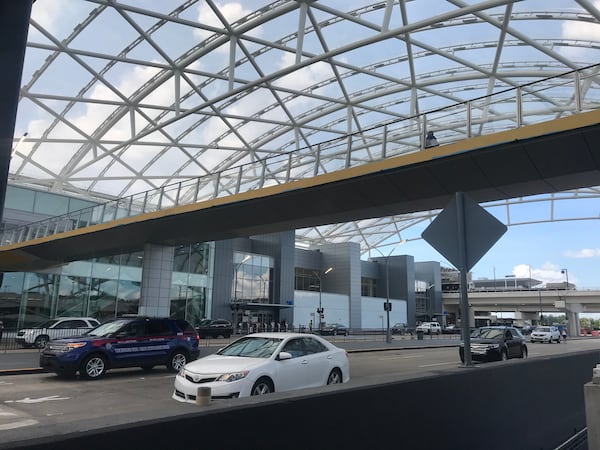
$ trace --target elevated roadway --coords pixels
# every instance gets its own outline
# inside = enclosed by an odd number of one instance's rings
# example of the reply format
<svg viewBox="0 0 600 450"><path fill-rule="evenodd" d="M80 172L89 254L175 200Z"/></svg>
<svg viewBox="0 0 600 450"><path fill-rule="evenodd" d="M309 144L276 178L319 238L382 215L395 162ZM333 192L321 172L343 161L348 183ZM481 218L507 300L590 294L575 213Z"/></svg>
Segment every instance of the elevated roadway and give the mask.
<svg viewBox="0 0 600 450"><path fill-rule="evenodd" d="M0 271L33 271L72 261L139 250L148 242L170 245L225 239L335 223L443 208L456 192L464 192L479 203L600 185L600 110L593 110L537 124L472 138L446 145L292 182L120 219L0 247Z"/></svg>

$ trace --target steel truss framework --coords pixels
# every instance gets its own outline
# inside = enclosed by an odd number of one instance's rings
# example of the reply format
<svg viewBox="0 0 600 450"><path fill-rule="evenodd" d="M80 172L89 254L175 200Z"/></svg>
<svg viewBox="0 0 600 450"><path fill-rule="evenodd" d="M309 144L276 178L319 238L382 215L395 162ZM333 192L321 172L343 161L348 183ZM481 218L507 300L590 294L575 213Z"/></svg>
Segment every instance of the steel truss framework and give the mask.
<svg viewBox="0 0 600 450"><path fill-rule="evenodd" d="M239 167L248 189L265 184L265 171L251 168L265 158L304 149L320 155L320 174L340 167L320 154L329 148L333 156L348 135L366 135L376 127L595 64L600 60L600 3L587 0L491 0L466 2L461 0L297 1L163 0L159 2L100 0L34 2L9 181L11 185L20 185L104 201ZM308 246L329 242L359 241L363 253L402 239L418 239L421 231L439 211L417 213L297 230L297 243ZM599 208L579 208L577 214L557 214L559 202L599 201L598 186L559 194L523 198L485 205L508 225L561 220L600 219ZM573 91L550 86L537 86L525 99L530 117L553 119L564 114L565 107L576 102ZM600 82L596 66L581 84L582 96L598 103ZM492 115L510 121L529 120L486 105L477 110L481 128ZM520 218L512 211L532 202L543 202L547 207L543 216ZM292 169L294 179L315 175L314 162L296 158ZM449 119L441 113L427 123L443 143ZM290 179L290 167L270 165L269 183L280 183ZM379 158L366 146L359 156L361 164ZM236 193L240 186L222 181L221 189ZM411 137L423 135L421 124L415 124ZM396 144L409 136L396 135Z"/></svg>

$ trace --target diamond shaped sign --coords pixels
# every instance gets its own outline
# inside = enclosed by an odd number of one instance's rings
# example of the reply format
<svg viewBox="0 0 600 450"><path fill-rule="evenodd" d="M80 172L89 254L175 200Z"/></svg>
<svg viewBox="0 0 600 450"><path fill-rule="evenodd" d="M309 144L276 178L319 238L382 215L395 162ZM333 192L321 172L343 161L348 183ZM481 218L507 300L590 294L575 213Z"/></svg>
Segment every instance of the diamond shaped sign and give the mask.
<svg viewBox="0 0 600 450"><path fill-rule="evenodd" d="M470 198L466 194L459 192L423 232L421 236L425 240L458 269L469 271L498 240L506 232L507 227ZM464 248L461 248L461 242L464 242Z"/></svg>

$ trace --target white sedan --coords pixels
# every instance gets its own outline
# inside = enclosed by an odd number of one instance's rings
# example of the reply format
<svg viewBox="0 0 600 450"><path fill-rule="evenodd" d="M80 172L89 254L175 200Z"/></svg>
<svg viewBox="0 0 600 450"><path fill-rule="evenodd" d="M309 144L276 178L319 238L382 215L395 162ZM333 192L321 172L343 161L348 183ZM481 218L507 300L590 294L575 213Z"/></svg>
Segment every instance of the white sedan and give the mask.
<svg viewBox="0 0 600 450"><path fill-rule="evenodd" d="M215 353L186 364L175 378L173 399L183 402L195 403L199 387L209 387L212 398L244 397L347 382L350 380L348 353L316 335L296 333L256 333L242 337Z"/></svg>

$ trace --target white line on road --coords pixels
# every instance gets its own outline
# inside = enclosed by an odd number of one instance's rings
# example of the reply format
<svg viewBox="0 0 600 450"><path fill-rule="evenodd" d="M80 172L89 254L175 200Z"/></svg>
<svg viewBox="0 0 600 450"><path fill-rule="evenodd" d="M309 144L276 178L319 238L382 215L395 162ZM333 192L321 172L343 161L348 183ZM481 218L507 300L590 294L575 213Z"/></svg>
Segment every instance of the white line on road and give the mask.
<svg viewBox="0 0 600 450"><path fill-rule="evenodd" d="M25 419L27 420L23 420L16 422L0 425L0 430L7 430L24 427L26 426L30 426L38 424L38 421L31 419Z"/></svg>
<svg viewBox="0 0 600 450"><path fill-rule="evenodd" d="M418 358L422 358L426 355L418 354L412 354L414 355L402 356L391 356L382 358L378 358L378 360L382 361L385 360L404 359Z"/></svg>
<svg viewBox="0 0 600 450"><path fill-rule="evenodd" d="M421 368L429 367L447 365L457 365L460 363L456 362L447 362L443 363L437 363L433 364L423 365L417 366Z"/></svg>
<svg viewBox="0 0 600 450"><path fill-rule="evenodd" d="M8 400L4 402L6 403L39 403L47 401L64 400L71 399L67 397L60 397L57 395L53 395L55 396L41 397L43 398L32 399L28 397L25 398L20 400Z"/></svg>

